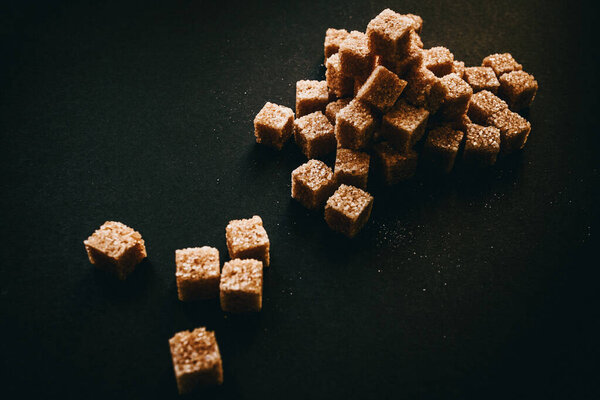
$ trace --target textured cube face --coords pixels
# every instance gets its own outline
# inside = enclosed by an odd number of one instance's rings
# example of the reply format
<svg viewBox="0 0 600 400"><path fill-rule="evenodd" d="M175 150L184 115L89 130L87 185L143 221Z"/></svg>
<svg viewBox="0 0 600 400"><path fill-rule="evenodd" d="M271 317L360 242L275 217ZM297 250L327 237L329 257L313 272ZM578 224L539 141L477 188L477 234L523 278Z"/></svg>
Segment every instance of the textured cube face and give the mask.
<svg viewBox="0 0 600 400"><path fill-rule="evenodd" d="M496 94L500 85L500 84L492 68L488 67L469 67L464 70L464 79L472 88L475 93L482 90L486 90Z"/></svg>
<svg viewBox="0 0 600 400"><path fill-rule="evenodd" d="M438 46L424 51L423 56L423 66L433 72L436 76L441 77L448 74L452 72L454 57L452 53L448 49L444 47Z"/></svg>
<svg viewBox="0 0 600 400"><path fill-rule="evenodd" d="M358 188L342 184L336 191L327 201L325 209L325 219L329 227L333 230L351 238L357 234L367 222L371 213L373 202L373 197L368 193Z"/></svg>
<svg viewBox="0 0 600 400"><path fill-rule="evenodd" d="M329 94L326 81L306 80L301 80L296 83L296 117L300 117L317 111L324 111L329 99Z"/></svg>
<svg viewBox="0 0 600 400"><path fill-rule="evenodd" d="M222 310L228 312L256 312L261 310L262 306L263 263L255 259L234 259L224 264L220 284L220 301Z"/></svg>
<svg viewBox="0 0 600 400"><path fill-rule="evenodd" d="M369 143L376 126L376 122L374 117L368 107L355 99L351 101L348 105L338 113L336 119L335 134L339 148L340 147L348 148L358 150L365 148Z"/></svg>
<svg viewBox="0 0 600 400"><path fill-rule="evenodd" d="M336 118L338 113L345 107L349 104L352 99L350 98L343 98L345 99L340 99L330 103L327 106L325 115L332 125L335 125Z"/></svg>
<svg viewBox="0 0 600 400"><path fill-rule="evenodd" d="M465 64L465 63L461 61L456 61L456 59L453 63L452 72L450 73L453 73L459 76L460 78L464 79L465 69L466 71Z"/></svg>
<svg viewBox="0 0 600 400"><path fill-rule="evenodd" d="M494 164L500 149L500 131L496 127L488 126L486 127L474 124L472 124L467 127L466 133L465 146L463 153L463 160L469 164L479 166L489 166Z"/></svg>
<svg viewBox="0 0 600 400"><path fill-rule="evenodd" d="M335 97L340 98L352 95L354 82L353 78L343 74L341 66L339 53L336 53L327 59L326 64L326 80L328 89Z"/></svg>
<svg viewBox="0 0 600 400"><path fill-rule="evenodd" d="M522 70L522 65L517 62L510 53L505 53L501 54L493 54L484 58L481 66L492 68L497 77L499 77L505 73L511 72L513 71Z"/></svg>
<svg viewBox="0 0 600 400"><path fill-rule="evenodd" d="M531 129L530 123L524 118L518 114L507 109L497 112L488 119L488 124L494 126L500 130L501 140L501 151L507 154L522 149L526 142Z"/></svg>
<svg viewBox="0 0 600 400"><path fill-rule="evenodd" d="M464 114L467 110L473 91L469 85L456 74L448 74L437 81L432 88L432 93L430 97L430 106L434 101L439 103L439 112L445 119L455 119Z"/></svg>
<svg viewBox="0 0 600 400"><path fill-rule="evenodd" d="M293 130L294 113L290 108L267 102L261 110L256 116L254 120L255 136L257 142L280 150L286 141L291 137Z"/></svg>
<svg viewBox="0 0 600 400"><path fill-rule="evenodd" d="M429 95L432 87L439 79L429 70L421 66L410 70L405 77L407 84L403 94L407 101L413 105L419 107L427 107L428 105Z"/></svg>
<svg viewBox="0 0 600 400"><path fill-rule="evenodd" d="M357 187L366 190L369 171L370 158L369 154L349 149L339 148L337 149L334 173L334 179L337 184L345 184Z"/></svg>
<svg viewBox="0 0 600 400"><path fill-rule="evenodd" d="M324 49L325 61L334 54L339 51L339 47L348 35L348 31L344 29L339 29L329 28L326 32L325 40L324 45Z"/></svg>
<svg viewBox="0 0 600 400"><path fill-rule="evenodd" d="M291 196L298 201L305 207L311 209L317 209L321 207L325 201L335 189L333 175L333 171L324 162L317 160L311 160L297 168L292 173L291 192Z"/></svg>
<svg viewBox="0 0 600 400"><path fill-rule="evenodd" d="M206 330L205 328L198 328L192 331L185 331L179 332L172 337L169 342L173 365L178 388L180 394L188 393L199 387L217 385L223 384L223 375L222 362L217 342L214 333Z"/></svg>
<svg viewBox="0 0 600 400"><path fill-rule="evenodd" d="M307 158L316 158L324 156L335 150L336 142L333 125L329 121L322 112L318 111L304 116L294 121L294 134L295 140L298 145Z"/></svg>
<svg viewBox="0 0 600 400"><path fill-rule="evenodd" d="M392 146L402 153L407 153L412 146L423 136L429 115L428 111L422 108L415 107L403 102L398 102L391 111L384 115L382 122L382 133Z"/></svg>
<svg viewBox="0 0 600 400"><path fill-rule="evenodd" d="M339 49L340 58L343 74L347 76L366 78L373 68L375 59L374 55L369 51L367 36L363 33L356 31L352 31L342 43Z"/></svg>
<svg viewBox="0 0 600 400"><path fill-rule="evenodd" d="M421 64L423 55L423 44L419 35L414 31L410 31L408 42L402 54L397 54L392 57L386 57L380 56L380 63L402 78L411 68L419 66Z"/></svg>
<svg viewBox="0 0 600 400"><path fill-rule="evenodd" d="M409 38L410 30L419 23L414 19L403 16L389 9L385 9L368 24L366 32L368 39L368 45L372 53L388 58L392 58L397 54L403 52L407 45Z"/></svg>
<svg viewBox="0 0 600 400"><path fill-rule="evenodd" d="M265 266L269 266L270 258L269 249L270 251L270 242L266 230L264 229L262 219L258 216L254 216L249 219L234 220L230 221L226 228L226 237L229 254L231 258L250 258L262 261Z"/></svg>
<svg viewBox="0 0 600 400"><path fill-rule="evenodd" d="M123 280L132 272L137 264L138 264L147 256L144 241L139 233L131 228L119 222L107 221L87 239L84 243L90 262L98 268L108 272Z"/></svg>
<svg viewBox="0 0 600 400"><path fill-rule="evenodd" d="M219 254L218 249L205 246L204 247L176 250L175 256L176 268L176 278L179 299L183 301L190 301L203 299L216 298L219 292L220 269Z"/></svg>
<svg viewBox="0 0 600 400"><path fill-rule="evenodd" d="M445 125L429 131L423 150L423 156L422 158L429 168L435 171L445 173L449 173L453 168L464 134L463 132L455 129L449 125Z"/></svg>
<svg viewBox="0 0 600 400"><path fill-rule="evenodd" d="M406 81L399 79L397 75L382 66L378 66L373 71L367 80L361 87L356 96L357 100L367 104L375 108L381 112L386 112L393 106L407 84Z"/></svg>
<svg viewBox="0 0 600 400"><path fill-rule="evenodd" d="M500 83L500 87L499 92L500 96L506 100L511 110L516 111L529 107L535 97L538 88L538 84L533 75L531 75L523 71L513 71L502 75L499 79Z"/></svg>
<svg viewBox="0 0 600 400"><path fill-rule="evenodd" d="M374 155L376 158L378 168L386 185L393 185L411 178L415 175L418 159L418 154L412 150L403 154L392 148L387 141L375 144L374 149Z"/></svg>
<svg viewBox="0 0 600 400"><path fill-rule="evenodd" d="M478 124L486 124L489 117L497 112L509 107L504 101L489 91L484 90L473 95L469 104L468 113L469 118L474 122Z"/></svg>
<svg viewBox="0 0 600 400"><path fill-rule="evenodd" d="M423 23L423 19L419 15L409 14L405 14L404 16L412 21L411 27L415 33L420 34L422 29Z"/></svg>

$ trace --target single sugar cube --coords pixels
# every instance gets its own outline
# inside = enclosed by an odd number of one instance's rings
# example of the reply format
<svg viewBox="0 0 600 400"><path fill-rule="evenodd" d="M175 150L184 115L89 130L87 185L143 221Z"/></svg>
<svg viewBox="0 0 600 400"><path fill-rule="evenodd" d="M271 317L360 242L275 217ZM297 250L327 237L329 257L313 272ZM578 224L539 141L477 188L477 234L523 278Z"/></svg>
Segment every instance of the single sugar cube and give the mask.
<svg viewBox="0 0 600 400"><path fill-rule="evenodd" d="M500 84L493 69L490 67L470 67L465 69L464 74L464 79L472 88L475 93L483 90L487 90L495 94L497 93Z"/></svg>
<svg viewBox="0 0 600 400"><path fill-rule="evenodd" d="M319 209L335 189L335 182L333 176L333 170L320 160L309 160L308 162L300 166L293 171L291 175L291 197L297 200L305 207L311 209Z"/></svg>
<svg viewBox="0 0 600 400"><path fill-rule="evenodd" d="M524 118L517 113L513 112L508 109L504 109L492 115L488 120L488 124L494 126L500 130L501 140L501 151L506 154L522 149L526 142L531 129L530 123Z"/></svg>
<svg viewBox="0 0 600 400"><path fill-rule="evenodd" d="M448 74L452 72L454 57L450 50L441 46L436 47L424 50L423 59L423 65L428 69L433 72L436 76L441 77Z"/></svg>
<svg viewBox="0 0 600 400"><path fill-rule="evenodd" d="M326 81L306 80L301 80L296 83L296 117L300 117L316 111L324 111L329 99L329 94Z"/></svg>
<svg viewBox="0 0 600 400"><path fill-rule="evenodd" d="M366 189L369 170L370 157L369 154L349 149L341 148L337 149L334 173L334 179L337 184L345 184L354 186L362 189Z"/></svg>
<svg viewBox="0 0 600 400"><path fill-rule="evenodd" d="M89 237L83 242L90 262L98 268L114 275L123 281L147 255L144 241L140 233L129 227L119 222L107 221Z"/></svg>
<svg viewBox="0 0 600 400"><path fill-rule="evenodd" d="M334 54L338 52L340 44L345 40L348 35L348 31L344 29L340 29L328 28L326 32L324 47L325 61Z"/></svg>
<svg viewBox="0 0 600 400"><path fill-rule="evenodd" d="M202 247L181 249L175 251L176 273L176 280L178 291L178 299L184 301L189 301L214 298L218 296L219 292L220 270L219 253L217 249L212 247L204 246Z"/></svg>
<svg viewBox="0 0 600 400"><path fill-rule="evenodd" d="M466 71L465 64L465 63L461 61L456 61L456 59L453 63L452 72L450 73L453 73L459 76L460 78L464 79L465 69Z"/></svg>
<svg viewBox="0 0 600 400"><path fill-rule="evenodd" d="M341 147L357 150L365 148L369 143L376 126L376 121L368 106L355 99L338 113L336 118L335 133L338 145Z"/></svg>
<svg viewBox="0 0 600 400"><path fill-rule="evenodd" d="M336 117L339 112L340 111L349 104L352 99L350 98L342 98L344 99L339 99L335 101L331 102L327 105L325 115L332 125L335 125Z"/></svg>
<svg viewBox="0 0 600 400"><path fill-rule="evenodd" d="M413 19L405 17L389 9L385 9L368 23L366 34L368 38L368 46L372 53L391 59L397 54L403 51L407 45L409 39L409 35L415 21Z"/></svg>
<svg viewBox="0 0 600 400"><path fill-rule="evenodd" d="M169 339L169 344L175 376L179 393L182 394L188 393L197 388L208 386L219 385L223 383L223 374L222 361L219 349L214 332L208 331L203 326L190 331L183 331L176 333L173 337Z"/></svg>
<svg viewBox="0 0 600 400"><path fill-rule="evenodd" d="M223 311L236 313L243 312L257 312L261 310L262 306L263 270L263 263L255 259L232 259L224 264L221 277L220 286L220 303Z"/></svg>
<svg viewBox="0 0 600 400"><path fill-rule="evenodd" d="M370 216L373 204L373 197L367 192L355 187L342 184L336 191L327 201L325 208L325 218L326 222L331 229L335 231L343 234L350 238L354 237L362 228L366 223Z"/></svg>
<svg viewBox="0 0 600 400"><path fill-rule="evenodd" d="M453 168L458 151L464 135L462 131L454 129L449 125L443 125L428 132L422 155L423 160L434 170L444 173L449 173Z"/></svg>
<svg viewBox="0 0 600 400"><path fill-rule="evenodd" d="M405 78L408 84L403 92L403 97L405 97L408 102L415 106L422 107L428 107L429 95L432 87L439 79L435 74L426 68L420 66L410 69Z"/></svg>
<svg viewBox="0 0 600 400"><path fill-rule="evenodd" d="M367 37L364 33L357 31L352 31L342 43L339 48L340 59L343 73L347 76L366 78L373 68L375 59L374 55L369 50Z"/></svg>
<svg viewBox="0 0 600 400"><path fill-rule="evenodd" d="M398 101L392 110L383 116L382 125L382 134L390 143L394 147L399 151L406 154L412 146L419 141L424 134L429 115L429 112L425 109L412 106L402 101Z"/></svg>
<svg viewBox="0 0 600 400"><path fill-rule="evenodd" d="M308 159L325 156L336 148L336 141L333 126L321 111L318 111L299 118L294 121L294 136L296 142Z"/></svg>
<svg viewBox="0 0 600 400"><path fill-rule="evenodd" d="M257 142L280 150L285 143L291 136L293 132L293 128L294 114L292 109L290 108L267 102L256 116L254 120L255 137Z"/></svg>
<svg viewBox="0 0 600 400"><path fill-rule="evenodd" d="M489 117L494 114L508 107L508 105L501 99L492 93L486 90L483 90L473 95L469 104L468 113L469 118L474 122L478 124L486 124Z"/></svg>
<svg viewBox="0 0 600 400"><path fill-rule="evenodd" d="M240 258L244 259L249 258L259 260L263 262L266 268L269 266L270 258L270 242L262 220L259 216L254 216L249 219L231 220L226 228L226 238L228 251L231 258Z"/></svg>
<svg viewBox="0 0 600 400"><path fill-rule="evenodd" d="M407 83L406 81L399 79L397 75L382 66L378 66L373 71L367 80L361 87L356 96L356 99L373 107L382 112L386 112L394 105Z"/></svg>
<svg viewBox="0 0 600 400"><path fill-rule="evenodd" d="M436 102L440 104L439 112L445 119L455 119L462 115L467 111L471 97L473 93L473 89L465 81L455 74L448 74L441 78L434 84L430 98L430 108Z"/></svg>
<svg viewBox="0 0 600 400"><path fill-rule="evenodd" d="M538 83L535 79L534 76L523 71L513 71L502 75L499 79L500 83L499 95L506 100L511 110L516 111L529 107L534 99L538 89Z"/></svg>
<svg viewBox="0 0 600 400"><path fill-rule="evenodd" d="M326 60L326 80L329 91L338 98L349 96L353 95L354 79L349 76L345 76L342 71L339 53L335 53Z"/></svg>
<svg viewBox="0 0 600 400"><path fill-rule="evenodd" d="M465 146L463 153L463 160L467 163L479 166L488 166L492 165L496 162L497 156L500 150L500 130L492 126L481 126L476 124L472 124L467 127L466 132Z"/></svg>
<svg viewBox="0 0 600 400"><path fill-rule="evenodd" d="M420 34L422 29L423 23L423 19L419 15L411 14L402 15L412 21L411 29L412 28L414 32Z"/></svg>
<svg viewBox="0 0 600 400"><path fill-rule="evenodd" d="M403 76L412 68L418 66L422 63L423 53L423 43L420 37L416 32L411 30L408 42L402 53L396 54L392 57L380 57L380 63L399 76Z"/></svg>
<svg viewBox="0 0 600 400"><path fill-rule="evenodd" d="M522 70L522 65L517 62L510 53L504 53L502 54L493 54L488 56L483 59L482 66L492 68L498 78L505 73L511 72L513 71Z"/></svg>
<svg viewBox="0 0 600 400"><path fill-rule="evenodd" d="M394 185L402 181L408 180L413 177L416 171L418 159L418 154L414 151L411 150L406 153L400 153L389 145L389 143L384 141L374 145L373 149L378 168L386 185Z"/></svg>

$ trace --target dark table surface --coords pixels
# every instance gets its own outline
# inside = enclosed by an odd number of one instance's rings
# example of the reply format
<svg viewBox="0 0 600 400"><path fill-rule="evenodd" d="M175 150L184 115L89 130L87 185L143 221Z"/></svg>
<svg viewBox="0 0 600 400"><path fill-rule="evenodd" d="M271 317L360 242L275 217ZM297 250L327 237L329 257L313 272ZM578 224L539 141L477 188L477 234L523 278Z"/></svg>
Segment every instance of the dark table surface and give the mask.
<svg viewBox="0 0 600 400"><path fill-rule="evenodd" d="M598 218L597 60L591 9L576 1L487 2L353 1L315 5L310 3L152 2L24 2L3 2L0 17L0 117L2 182L0 235L1 391L9 398L49 397L82 398L177 398L167 339L178 331L203 326L216 331L224 363L225 385L197 397L237 398L586 398L599 389L594 371L597 367L598 263L596 259ZM290 199L290 172L305 160L293 144L277 153L254 144L252 119L267 100L293 107L297 79L323 79L323 34L328 27L364 30L368 21L385 7L421 15L426 20L422 36L426 46L444 45L468 65L477 65L490 53L509 51L537 78L541 89L527 116L534 126L525 150L484 172L460 171L439 179L423 175L391 189L370 185L376 201L370 222L353 242L330 232L319 213L308 212ZM227 260L224 232L228 220L261 214L272 243L272 265L265 273L263 311L247 317L225 316L216 301L188 305L178 301L174 276L174 249L191 246L214 245ZM120 220L143 233L149 257L126 282L118 282L95 270L88 262L82 241L106 220Z"/></svg>

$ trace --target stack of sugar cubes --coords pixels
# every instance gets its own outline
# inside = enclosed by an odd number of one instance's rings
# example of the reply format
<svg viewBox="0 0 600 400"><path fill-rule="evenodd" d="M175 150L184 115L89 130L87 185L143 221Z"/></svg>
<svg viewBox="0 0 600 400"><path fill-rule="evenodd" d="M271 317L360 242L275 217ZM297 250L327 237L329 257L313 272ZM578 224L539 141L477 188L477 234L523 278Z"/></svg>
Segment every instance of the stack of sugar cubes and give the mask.
<svg viewBox="0 0 600 400"><path fill-rule="evenodd" d="M449 174L458 158L469 168L494 165L499 154L507 154L523 148L531 129L530 123L517 113L531 105L539 84L509 53L491 55L484 58L481 66L466 67L445 47L424 48L420 37L423 21L418 15L400 14L387 8L369 22L365 33L331 28L327 30L324 45L326 76L325 81L303 80L296 82L296 111L284 106L267 103L254 119L255 136L258 143L280 149L293 134L296 143L309 160L292 172L292 197L309 209L320 209L325 203L325 219L330 228L349 237L355 236L369 219L374 199L366 190L372 158L378 174L388 186L412 178L419 162L425 168ZM336 151L336 158L333 170L320 159Z"/></svg>

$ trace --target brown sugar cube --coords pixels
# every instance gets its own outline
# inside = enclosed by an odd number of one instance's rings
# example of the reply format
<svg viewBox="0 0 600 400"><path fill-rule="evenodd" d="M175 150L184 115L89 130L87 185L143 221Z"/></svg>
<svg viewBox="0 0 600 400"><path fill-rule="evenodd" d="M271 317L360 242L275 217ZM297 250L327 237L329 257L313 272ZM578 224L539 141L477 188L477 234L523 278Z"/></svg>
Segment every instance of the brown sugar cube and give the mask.
<svg viewBox="0 0 600 400"><path fill-rule="evenodd" d="M336 125L335 124L336 117L339 111L348 105L352 99L350 98L344 98L332 102L327 105L325 115L332 125Z"/></svg>
<svg viewBox="0 0 600 400"><path fill-rule="evenodd" d="M223 374L222 361L219 349L214 332L208 331L203 326L190 331L183 331L176 333L173 337L169 339L169 343L173 366L179 394L184 394L192 391L197 388L216 385L221 385L223 382Z"/></svg>
<svg viewBox="0 0 600 400"><path fill-rule="evenodd" d="M429 70L421 66L420 67L412 68L405 77L407 84L402 96L405 97L408 102L415 106L422 107L427 107L430 92L432 87L439 79Z"/></svg>
<svg viewBox="0 0 600 400"><path fill-rule="evenodd" d="M469 118L474 122L478 124L486 124L489 117L497 112L509 107L504 101L492 93L486 90L483 90L473 95L469 104L468 113Z"/></svg>
<svg viewBox="0 0 600 400"><path fill-rule="evenodd" d="M354 186L362 189L366 189L369 170L370 157L369 154L349 149L341 148L337 149L334 173L334 179L337 184L345 184Z"/></svg>
<svg viewBox="0 0 600 400"><path fill-rule="evenodd" d="M473 123L466 113L457 118L456 120L451 123L452 127L457 130L464 131L462 132L466 131L467 126Z"/></svg>
<svg viewBox="0 0 600 400"><path fill-rule="evenodd" d="M502 75L499 79L500 83L499 95L507 101L511 110L516 111L529 107L534 99L538 89L538 83L535 79L534 76L523 71L513 71Z"/></svg>
<svg viewBox="0 0 600 400"><path fill-rule="evenodd" d="M374 67L375 57L369 50L367 37L364 33L357 31L352 31L342 43L339 48L340 59L343 73L347 76L366 78Z"/></svg>
<svg viewBox="0 0 600 400"><path fill-rule="evenodd" d="M482 66L487 67L491 67L498 78L505 73L514 71L518 70L522 70L522 65L517 62L510 53L505 53L501 54L493 54L488 56L483 59Z"/></svg>
<svg viewBox="0 0 600 400"><path fill-rule="evenodd" d="M500 148L500 132L498 128L491 126L486 127L475 124L472 124L467 127L465 145L463 153L463 160L467 163L479 166L489 166L495 164Z"/></svg>
<svg viewBox="0 0 600 400"><path fill-rule="evenodd" d="M305 207L311 209L318 209L333 192L335 188L333 176L333 171L324 162L317 160L309 160L308 162L300 166L293 171L291 175L291 197L297 200Z"/></svg>
<svg viewBox="0 0 600 400"><path fill-rule="evenodd" d="M372 53L388 58L392 58L397 54L403 52L407 45L409 38L410 31L415 22L411 18L405 17L389 9L385 9L368 23L366 34L368 38L368 46Z"/></svg>
<svg viewBox="0 0 600 400"><path fill-rule="evenodd" d="M439 114L447 119L455 119L461 116L467 111L471 97L473 93L473 89L465 81L455 74L448 74L438 80L431 90L432 94L430 97L430 107L434 101L440 104Z"/></svg>
<svg viewBox="0 0 600 400"><path fill-rule="evenodd" d="M382 112L388 111L395 103L407 84L406 81L399 79L397 75L382 66L378 66L373 71L367 80L361 87L356 96L356 99L373 107Z"/></svg>
<svg viewBox="0 0 600 400"><path fill-rule="evenodd" d="M300 117L316 111L324 111L329 99L329 94L326 81L306 80L301 80L296 83L296 117Z"/></svg>
<svg viewBox="0 0 600 400"><path fill-rule="evenodd" d="M390 65L390 69L399 76L406 76L412 69L421 65L424 53L422 49L423 45L418 35L413 31L411 31L411 42L406 52L401 56L396 57L394 61L387 63Z"/></svg>
<svg viewBox="0 0 600 400"><path fill-rule="evenodd" d="M327 59L326 64L326 79L328 90L338 98L352 95L354 86L354 82L353 77L345 76L342 72L339 53L336 53Z"/></svg>
<svg viewBox="0 0 600 400"><path fill-rule="evenodd" d="M441 77L448 74L452 72L454 57L450 50L444 47L438 46L439 47L434 47L424 51L423 58L423 65L428 69L433 72L436 76Z"/></svg>
<svg viewBox="0 0 600 400"><path fill-rule="evenodd" d="M260 311L262 307L263 269L263 263L255 259L232 259L224 264L221 277L220 286L220 303L223 311L236 313L245 312L256 312Z"/></svg>
<svg viewBox="0 0 600 400"><path fill-rule="evenodd" d="M531 129L530 123L524 118L517 113L513 112L508 109L504 109L492 115L488 120L488 124L494 126L500 130L501 140L501 151L507 154L522 149L526 142Z"/></svg>
<svg viewBox="0 0 600 400"><path fill-rule="evenodd" d="M336 142L333 126L321 111L318 111L299 118L294 121L294 136L296 142L308 159L325 156L336 148Z"/></svg>
<svg viewBox="0 0 600 400"><path fill-rule="evenodd" d="M324 47L325 61L334 54L338 52L340 44L345 40L348 35L348 31L344 29L340 29L328 28L326 32Z"/></svg>
<svg viewBox="0 0 600 400"><path fill-rule="evenodd" d="M393 185L411 178L415 175L418 159L418 154L414 151L411 150L404 154L399 152L391 147L388 142L380 142L373 146L375 159L384 181L386 185Z"/></svg>
<svg viewBox="0 0 600 400"><path fill-rule="evenodd" d="M285 143L291 136L293 132L293 128L294 114L292 109L282 106L267 102L256 116L254 120L255 137L257 142L280 150Z"/></svg>
<svg viewBox="0 0 600 400"><path fill-rule="evenodd" d="M404 16L412 21L411 29L418 34L420 34L422 29L423 24L423 20L420 16L412 14L406 14L402 16Z"/></svg>
<svg viewBox="0 0 600 400"><path fill-rule="evenodd" d="M473 92L478 92L482 90L487 90L495 94L497 93L500 84L492 68L488 67L470 67L465 69L464 74L464 80L473 88Z"/></svg>
<svg viewBox="0 0 600 400"><path fill-rule="evenodd" d="M147 255L144 241L139 233L131 228L119 222L107 221L89 237L83 242L90 262L98 268L114 275L123 281Z"/></svg>
<svg viewBox="0 0 600 400"><path fill-rule="evenodd" d="M368 220L372 211L373 201L373 197L368 193L358 188L342 184L336 191L327 201L325 208L325 218L326 222L331 229L337 232L341 233L350 238L354 237L362 228Z"/></svg>
<svg viewBox="0 0 600 400"><path fill-rule="evenodd" d="M220 271L219 254L218 250L212 247L204 246L199 248L189 248L176 250L175 254L176 270L176 279L179 300L186 301L214 298L218 297L219 289Z"/></svg>
<svg viewBox="0 0 600 400"><path fill-rule="evenodd" d="M458 151L464 135L462 131L453 129L451 125L444 125L428 132L427 138L423 150L422 157L432 169L445 173L449 173L453 168Z"/></svg>
<svg viewBox="0 0 600 400"><path fill-rule="evenodd" d="M466 71L465 64L465 63L461 61L456 61L456 59L453 63L452 71L451 73L457 74L460 78L464 79L465 69Z"/></svg>
<svg viewBox="0 0 600 400"><path fill-rule="evenodd" d="M423 108L418 108L410 105L400 100L390 111L383 116L382 125L382 134L390 143L394 147L402 153L407 153L412 146L419 141L424 134L429 115L429 112Z"/></svg>
<svg viewBox="0 0 600 400"><path fill-rule="evenodd" d="M249 258L262 261L267 268L270 262L270 242L262 220L259 216L254 216L249 219L231 220L226 228L226 238L228 251L231 258L239 258L244 259Z"/></svg>
<svg viewBox="0 0 600 400"><path fill-rule="evenodd" d="M336 118L335 133L338 145L341 147L359 150L366 147L369 143L376 126L376 121L368 106L354 99L344 108L338 113Z"/></svg>

